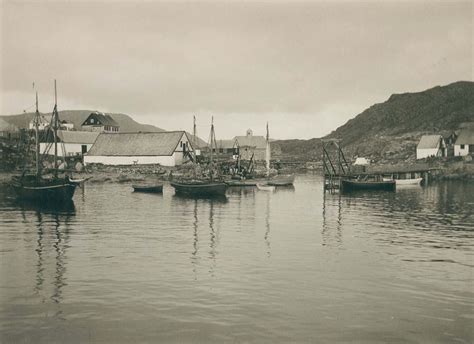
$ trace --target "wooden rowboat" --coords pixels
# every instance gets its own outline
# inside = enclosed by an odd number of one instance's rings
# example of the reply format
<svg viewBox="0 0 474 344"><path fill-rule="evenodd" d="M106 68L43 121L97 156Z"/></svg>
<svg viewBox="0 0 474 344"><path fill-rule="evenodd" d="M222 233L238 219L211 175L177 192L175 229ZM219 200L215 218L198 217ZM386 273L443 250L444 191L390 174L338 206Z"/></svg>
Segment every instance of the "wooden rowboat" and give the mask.
<svg viewBox="0 0 474 344"><path fill-rule="evenodd" d="M163 185L162 183L160 184L143 184L139 185L137 184L133 184L132 186L135 192L155 193L162 193L163 189Z"/></svg>
<svg viewBox="0 0 474 344"><path fill-rule="evenodd" d="M366 190L377 190L394 191L396 187L396 184L394 180L388 181L379 181L353 180L345 179L341 181L341 187L342 191Z"/></svg>
<svg viewBox="0 0 474 344"><path fill-rule="evenodd" d="M266 184L258 183L256 185L258 189L258 190L265 191L273 191L275 190L275 186Z"/></svg>
<svg viewBox="0 0 474 344"><path fill-rule="evenodd" d="M424 178L414 178L412 179L394 179L397 186L408 185L420 185L423 179ZM390 181L393 179L387 178L383 178L384 181Z"/></svg>
<svg viewBox="0 0 474 344"><path fill-rule="evenodd" d="M225 194L227 187L225 183L217 181L205 181L198 180L194 181L188 181L170 182L171 186L175 189L176 193L179 194L195 196L225 196Z"/></svg>

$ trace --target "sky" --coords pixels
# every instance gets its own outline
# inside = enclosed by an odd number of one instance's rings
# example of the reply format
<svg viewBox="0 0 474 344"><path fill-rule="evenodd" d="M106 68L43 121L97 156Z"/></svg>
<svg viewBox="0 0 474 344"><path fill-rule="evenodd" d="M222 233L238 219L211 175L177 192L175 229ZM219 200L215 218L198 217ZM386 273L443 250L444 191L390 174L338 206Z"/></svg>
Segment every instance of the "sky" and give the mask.
<svg viewBox="0 0 474 344"><path fill-rule="evenodd" d="M198 135L208 138L210 120L213 115L218 140L244 134L249 127L256 134L265 135L265 124L269 121L270 137L278 139L298 138L303 139L324 136L375 103L386 101L394 93L416 92L461 80L473 80L473 2L439 1L275 1L167 2L130 0L122 1L22 1L0 0L1 21L0 34L1 81L0 116L34 110L34 85L39 94L40 112L50 112L53 107L53 79L58 81L58 106L60 110L86 109L129 114L138 122L156 125L167 130L192 130L192 116L196 115Z"/></svg>

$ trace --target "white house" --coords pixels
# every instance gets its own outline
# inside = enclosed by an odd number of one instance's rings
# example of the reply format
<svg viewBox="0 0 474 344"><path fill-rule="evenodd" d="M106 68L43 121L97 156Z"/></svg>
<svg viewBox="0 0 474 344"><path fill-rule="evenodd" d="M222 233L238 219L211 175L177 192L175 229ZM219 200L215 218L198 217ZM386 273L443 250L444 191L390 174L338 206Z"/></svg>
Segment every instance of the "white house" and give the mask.
<svg viewBox="0 0 474 344"><path fill-rule="evenodd" d="M51 120L51 115L40 115L38 118L38 130L44 130L49 127ZM34 117L29 123L29 129L31 130L35 129L35 123L36 117Z"/></svg>
<svg viewBox="0 0 474 344"><path fill-rule="evenodd" d="M189 160L187 153L191 153L193 150L190 139L185 131L173 131L171 132L129 133L101 133L98 137L95 143L88 153L84 157L84 164L99 163L107 165L158 164L165 166L175 166Z"/></svg>
<svg viewBox="0 0 474 344"><path fill-rule="evenodd" d="M421 159L431 157L443 157L447 156L446 145L441 135L425 135L421 137L421 138L417 146L416 151L416 159Z"/></svg>
<svg viewBox="0 0 474 344"><path fill-rule="evenodd" d="M474 154L474 128L468 128L461 130L455 142L454 147L454 155L457 156L465 156L469 154Z"/></svg>
<svg viewBox="0 0 474 344"><path fill-rule="evenodd" d="M57 132L58 152L58 156L69 156L82 155L88 152L93 145L99 134L100 133L94 132L72 131L60 130ZM51 131L47 134L47 137L40 141L40 152L43 154L54 155L54 138Z"/></svg>

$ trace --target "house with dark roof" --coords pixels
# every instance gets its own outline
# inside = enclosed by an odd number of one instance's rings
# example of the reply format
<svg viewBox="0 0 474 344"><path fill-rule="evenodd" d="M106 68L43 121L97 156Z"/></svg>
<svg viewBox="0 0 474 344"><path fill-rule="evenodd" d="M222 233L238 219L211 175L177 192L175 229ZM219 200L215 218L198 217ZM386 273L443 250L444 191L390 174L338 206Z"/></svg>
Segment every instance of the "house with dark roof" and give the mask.
<svg viewBox="0 0 474 344"><path fill-rule="evenodd" d="M444 140L441 135L423 135L420 140L417 146L416 151L416 159L421 159L431 157L446 157L446 145Z"/></svg>
<svg viewBox="0 0 474 344"><path fill-rule="evenodd" d="M470 154L474 154L474 127L470 127L472 128L468 128L462 129L456 139L454 146L454 155L457 156L466 156Z"/></svg>
<svg viewBox="0 0 474 344"><path fill-rule="evenodd" d="M235 136L234 139L235 144L239 149L241 159L249 159L253 156L253 160L265 160L266 148L266 138L263 136L254 136L252 130L248 129L245 136Z"/></svg>
<svg viewBox="0 0 474 344"><path fill-rule="evenodd" d="M58 150L58 156L71 156L82 155L88 152L95 142L100 133L98 132L76 131L62 130L58 130L57 134ZM51 131L40 140L40 153L48 155L54 155L54 149L53 145L54 141L54 133Z"/></svg>
<svg viewBox="0 0 474 344"><path fill-rule="evenodd" d="M97 111L90 114L85 121L81 125L83 131L104 132L114 133L119 131L119 124L109 115Z"/></svg>
<svg viewBox="0 0 474 344"><path fill-rule="evenodd" d="M190 138L185 131L172 131L170 132L108 133L101 133L90 150L84 157L84 164L100 163L106 165L123 165L146 164L159 164L163 166L176 166L188 161L193 149Z"/></svg>

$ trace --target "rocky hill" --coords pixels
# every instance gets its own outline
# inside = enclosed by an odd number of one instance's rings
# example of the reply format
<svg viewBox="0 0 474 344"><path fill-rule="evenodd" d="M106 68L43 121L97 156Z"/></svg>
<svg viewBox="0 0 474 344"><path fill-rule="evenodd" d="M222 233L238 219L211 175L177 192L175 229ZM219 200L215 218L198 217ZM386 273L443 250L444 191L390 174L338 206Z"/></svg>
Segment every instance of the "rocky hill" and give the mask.
<svg viewBox="0 0 474 344"><path fill-rule="evenodd" d="M109 115L120 125L120 132L136 132L140 131L145 132L160 132L165 130L152 125L138 123L129 116L125 114L107 113ZM81 128L81 125L90 114L93 111L89 110L67 110L58 112L60 119L74 124L75 129ZM27 128L35 113L25 113L16 115L2 116L1 118L7 122L19 128ZM51 113L47 113L46 115L51 115Z"/></svg>
<svg viewBox="0 0 474 344"><path fill-rule="evenodd" d="M342 139L342 144L348 157L365 156L377 161L404 160L413 160L415 156L416 146L421 135L433 133L447 134L454 130L458 129L461 124L467 122L474 122L474 82L461 81L444 86L438 86L422 92L398 94L391 95L388 100L382 103L373 105L325 137ZM312 139L308 140L281 140L276 142L281 148L283 157L292 157L303 160L319 160L321 156L321 139Z"/></svg>

